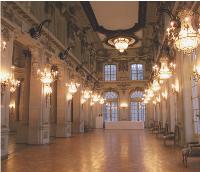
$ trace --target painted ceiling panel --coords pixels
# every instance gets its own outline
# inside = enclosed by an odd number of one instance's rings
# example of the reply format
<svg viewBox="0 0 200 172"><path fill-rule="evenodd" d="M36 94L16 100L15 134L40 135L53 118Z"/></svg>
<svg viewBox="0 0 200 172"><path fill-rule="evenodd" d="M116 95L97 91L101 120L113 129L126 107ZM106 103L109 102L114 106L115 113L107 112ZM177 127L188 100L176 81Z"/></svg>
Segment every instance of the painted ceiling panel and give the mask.
<svg viewBox="0 0 200 172"><path fill-rule="evenodd" d="M91 5L99 25L102 26L107 29L112 30L124 29L128 29L135 25L135 23L138 23L138 16L139 2L133 1L131 2L130 0L129 2L121 1L116 2L112 1L111 2L107 1L91 1L90 3Z"/></svg>

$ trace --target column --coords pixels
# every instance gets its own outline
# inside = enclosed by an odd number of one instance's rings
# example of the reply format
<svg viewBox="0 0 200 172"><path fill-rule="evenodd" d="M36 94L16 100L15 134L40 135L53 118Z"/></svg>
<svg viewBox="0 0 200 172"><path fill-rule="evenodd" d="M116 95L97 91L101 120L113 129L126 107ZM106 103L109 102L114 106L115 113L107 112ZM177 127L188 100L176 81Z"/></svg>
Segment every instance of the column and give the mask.
<svg viewBox="0 0 200 172"><path fill-rule="evenodd" d="M166 103L168 103L166 101L168 100L162 99L162 103L161 101L162 105L162 120L163 124L162 122L164 128L165 126L165 125L167 121L167 112L166 105L167 107Z"/></svg>
<svg viewBox="0 0 200 172"><path fill-rule="evenodd" d="M182 62L182 82L183 100L184 119L185 137L185 141L188 142L192 141L193 139L193 125L192 121L193 119L191 95L192 96L191 92L192 90L191 78L192 70L193 69L191 61L191 56L189 55L183 55L181 56Z"/></svg>
<svg viewBox="0 0 200 172"><path fill-rule="evenodd" d="M83 133L84 133L84 122L85 108L86 107L85 102L84 104L80 104L81 107L80 112L80 132Z"/></svg>
<svg viewBox="0 0 200 172"><path fill-rule="evenodd" d="M67 78L68 72L67 68L64 68L64 66L60 66L59 64L59 78L57 81L57 116L56 133L56 137L70 137L71 135L71 100L67 100L66 96L67 90L66 86L65 85L67 82L68 76Z"/></svg>
<svg viewBox="0 0 200 172"><path fill-rule="evenodd" d="M8 152L8 148L9 130L9 110L10 98L10 94L9 87L6 87L5 90L1 89L1 158L7 158ZM7 27L2 26L1 29L1 41L5 41L6 43L6 47L4 51L2 47L1 49L1 53L0 72L3 73L9 73L11 72L10 68L12 65L13 47L13 33L9 31Z"/></svg>
<svg viewBox="0 0 200 172"><path fill-rule="evenodd" d="M90 100L87 100L87 102L85 102L84 107L84 125L86 130L90 129L89 128L89 112Z"/></svg>
<svg viewBox="0 0 200 172"><path fill-rule="evenodd" d="M49 123L50 103L50 98L45 96L43 93L43 85L39 79L37 77L37 70L39 66L39 63L43 62L42 63L42 64L46 63L44 60L43 53L36 48L32 48L31 50L32 56L32 61L30 81L30 92L29 113L29 128L28 143L31 144L44 144L49 143L49 131L50 131L49 127ZM43 66L41 64L41 70L43 70Z"/></svg>
<svg viewBox="0 0 200 172"><path fill-rule="evenodd" d="M73 118L72 129L73 133L79 133L80 131L80 107L81 109L80 96L81 96L80 89L78 89L78 91L74 94L73 99Z"/></svg>

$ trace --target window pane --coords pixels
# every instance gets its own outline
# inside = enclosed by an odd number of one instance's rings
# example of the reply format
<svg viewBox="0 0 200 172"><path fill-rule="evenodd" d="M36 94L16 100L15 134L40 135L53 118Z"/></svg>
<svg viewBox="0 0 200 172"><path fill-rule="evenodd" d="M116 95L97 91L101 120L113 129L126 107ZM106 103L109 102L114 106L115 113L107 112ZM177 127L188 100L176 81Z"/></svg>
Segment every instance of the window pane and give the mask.
<svg viewBox="0 0 200 172"><path fill-rule="evenodd" d="M116 80L116 65L105 65L104 70L104 77L106 81L108 81L113 80L111 81Z"/></svg>
<svg viewBox="0 0 200 172"><path fill-rule="evenodd" d="M139 100L133 100L135 99L142 98L143 96L143 92L141 91L136 91L132 93L131 97L132 101L131 99L131 105L130 109L131 109L130 113L132 114L130 114L131 118L129 118L133 121L145 121L145 112L146 114L145 108L145 104L141 102L137 101Z"/></svg>
<svg viewBox="0 0 200 172"><path fill-rule="evenodd" d="M131 80L143 80L143 65L141 64L132 64L131 67Z"/></svg>

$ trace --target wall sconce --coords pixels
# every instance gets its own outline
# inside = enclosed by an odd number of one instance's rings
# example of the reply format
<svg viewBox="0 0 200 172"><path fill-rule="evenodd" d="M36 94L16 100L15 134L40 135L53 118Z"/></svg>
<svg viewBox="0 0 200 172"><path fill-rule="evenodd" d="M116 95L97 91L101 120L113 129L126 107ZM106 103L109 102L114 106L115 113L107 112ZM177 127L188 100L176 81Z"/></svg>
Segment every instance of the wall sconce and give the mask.
<svg viewBox="0 0 200 172"><path fill-rule="evenodd" d="M0 77L1 83L1 87L4 91L5 89L5 87L8 86L10 87L10 92L13 93L15 92L16 88L20 85L20 81L15 79L14 75L14 71L15 67L13 65L11 68L11 71L12 69L11 74L3 72L1 72Z"/></svg>
<svg viewBox="0 0 200 172"><path fill-rule="evenodd" d="M40 79L43 84L47 84L48 85L52 83L56 80L58 76L58 72L57 68L54 68L56 67L49 65L51 64L46 64L44 70L42 71L41 72L39 68L37 71L37 74L39 79Z"/></svg>
<svg viewBox="0 0 200 172"><path fill-rule="evenodd" d="M0 45L1 45L2 50L5 51L7 47L7 45L6 41L4 41L2 40Z"/></svg>
<svg viewBox="0 0 200 172"><path fill-rule="evenodd" d="M82 90L82 94L84 98L85 99L89 99L91 97L92 93L92 91L88 90L84 90L83 92Z"/></svg>
<svg viewBox="0 0 200 172"><path fill-rule="evenodd" d="M98 102L100 100L101 96L96 93L95 92L92 96L92 101L94 102Z"/></svg>
<svg viewBox="0 0 200 172"><path fill-rule="evenodd" d="M195 66L194 64L193 73L193 80L196 82L198 82L200 78L200 66Z"/></svg>
<svg viewBox="0 0 200 172"><path fill-rule="evenodd" d="M68 101L72 100L73 96L71 95L73 94L67 93L66 98Z"/></svg>
<svg viewBox="0 0 200 172"><path fill-rule="evenodd" d="M68 84L67 82L66 85L68 88L68 92L72 95L76 93L77 92L80 85L79 83L72 81Z"/></svg>
<svg viewBox="0 0 200 172"><path fill-rule="evenodd" d="M13 102L9 104L9 108L12 110L16 109L15 108L15 102Z"/></svg>
<svg viewBox="0 0 200 172"><path fill-rule="evenodd" d="M153 104L156 105L157 101L156 103L156 100L153 100Z"/></svg>
<svg viewBox="0 0 200 172"><path fill-rule="evenodd" d="M100 104L104 104L105 100L105 99L101 97L99 101Z"/></svg>
<svg viewBox="0 0 200 172"><path fill-rule="evenodd" d="M56 80L57 80L58 75L58 71L57 66L51 65L48 63L45 66L45 67L43 71L41 71L38 69L37 73L38 77L42 83L43 85L43 93L46 97L46 104L47 106L47 101L48 95L49 97L52 93L51 83L52 83Z"/></svg>
<svg viewBox="0 0 200 172"><path fill-rule="evenodd" d="M46 84L44 84L43 91L44 95L49 96L52 94L52 89L50 85Z"/></svg>
<svg viewBox="0 0 200 172"><path fill-rule="evenodd" d="M1 72L0 75L1 89L4 90L5 90L5 87L9 85L9 82L10 74L5 72Z"/></svg>
<svg viewBox="0 0 200 172"><path fill-rule="evenodd" d="M179 86L175 84L173 84L171 85L173 93L178 93L179 91Z"/></svg>
<svg viewBox="0 0 200 172"><path fill-rule="evenodd" d="M94 103L91 99L90 106L93 106L94 104Z"/></svg>
<svg viewBox="0 0 200 172"><path fill-rule="evenodd" d="M165 90L165 91L161 93L163 98L166 100L168 95L167 90Z"/></svg>
<svg viewBox="0 0 200 172"><path fill-rule="evenodd" d="M81 101L80 99L81 104L83 104L87 101L82 95L81 97Z"/></svg>
<svg viewBox="0 0 200 172"><path fill-rule="evenodd" d="M129 106L128 105L126 102L122 102L120 105L121 108L125 108Z"/></svg>
<svg viewBox="0 0 200 172"><path fill-rule="evenodd" d="M156 98L156 102L160 103L161 99L160 100L160 96L159 94Z"/></svg>
<svg viewBox="0 0 200 172"><path fill-rule="evenodd" d="M11 68L12 71L11 76L9 80L10 90L11 93L14 93L16 89L20 84L20 81L15 79L14 75L14 71L15 67L13 65Z"/></svg>

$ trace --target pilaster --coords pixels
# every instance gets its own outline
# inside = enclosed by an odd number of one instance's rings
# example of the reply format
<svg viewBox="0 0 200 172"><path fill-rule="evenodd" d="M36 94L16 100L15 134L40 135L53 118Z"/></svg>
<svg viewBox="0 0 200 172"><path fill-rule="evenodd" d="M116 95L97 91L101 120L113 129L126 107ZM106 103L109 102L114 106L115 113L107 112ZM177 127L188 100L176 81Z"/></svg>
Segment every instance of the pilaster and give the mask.
<svg viewBox="0 0 200 172"><path fill-rule="evenodd" d="M8 148L9 130L9 112L10 96L10 92L8 87L4 87L6 88L4 89L1 88L1 158L6 158L8 155ZM1 46L0 71L3 73L11 73L10 68L12 65L13 46L13 41L14 33L7 28L6 26L2 25L1 28L1 41L5 41L6 43L6 47L4 50Z"/></svg>
<svg viewBox="0 0 200 172"><path fill-rule="evenodd" d="M67 69L60 65L58 66L59 72L59 78L57 82L57 118L56 133L56 137L70 137L71 135L71 101L66 99L66 90L65 83L66 83L68 78L65 76L69 73L67 73Z"/></svg>
<svg viewBox="0 0 200 172"><path fill-rule="evenodd" d="M50 103L50 99L43 94L43 86L41 82L37 77L37 70L40 66L39 63L43 63L41 54L43 54L37 48L33 48L31 49L32 57L31 75L30 78L30 92L29 113L29 128L28 143L31 144L44 144L49 143L49 123Z"/></svg>

